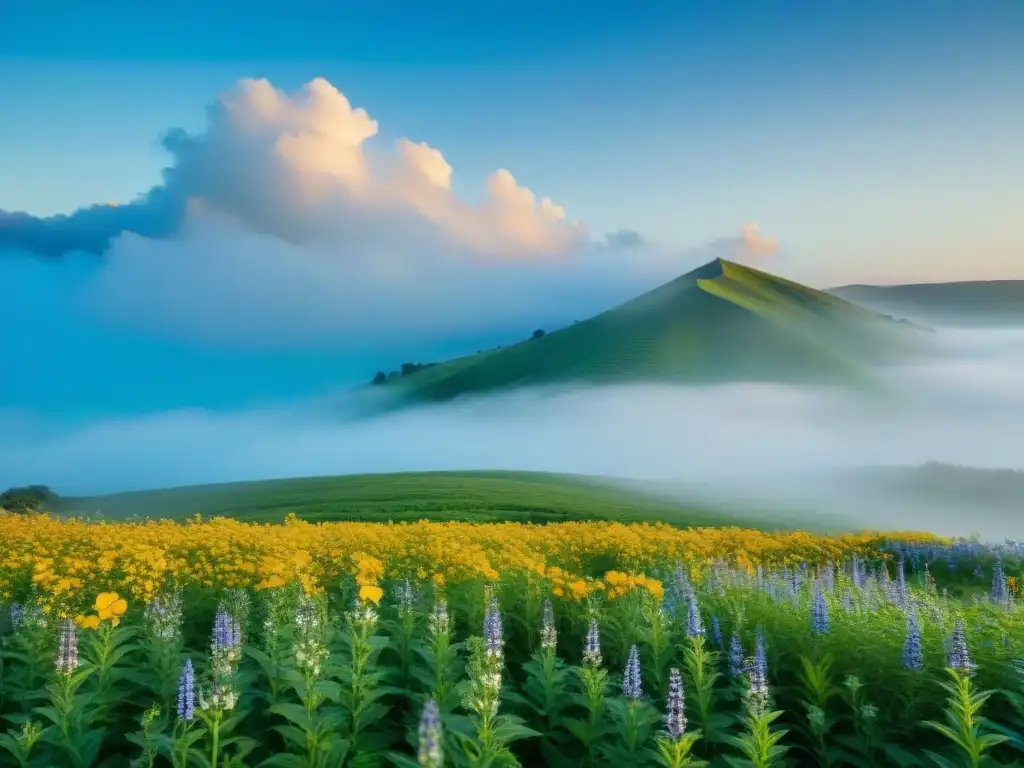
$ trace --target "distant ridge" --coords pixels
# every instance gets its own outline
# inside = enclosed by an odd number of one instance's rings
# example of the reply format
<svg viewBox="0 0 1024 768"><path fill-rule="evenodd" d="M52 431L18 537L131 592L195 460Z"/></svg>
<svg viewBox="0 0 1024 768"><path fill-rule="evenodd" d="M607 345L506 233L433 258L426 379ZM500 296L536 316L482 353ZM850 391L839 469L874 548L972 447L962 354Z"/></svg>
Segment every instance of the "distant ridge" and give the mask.
<svg viewBox="0 0 1024 768"><path fill-rule="evenodd" d="M893 359L914 350L923 335L907 324L876 314L846 300L752 268L718 258L621 305L580 323L514 345L433 365L382 386L404 402L441 401L472 394L529 386L567 383L670 382L703 383L737 381L869 382L871 365Z"/></svg>
<svg viewBox="0 0 1024 768"><path fill-rule="evenodd" d="M837 287L829 290L830 294L852 301L872 310L894 314L924 322L944 323L959 325L1008 324L1024 324L1024 280L1002 280L998 281L974 281L939 283L925 283L885 286L857 284Z"/></svg>

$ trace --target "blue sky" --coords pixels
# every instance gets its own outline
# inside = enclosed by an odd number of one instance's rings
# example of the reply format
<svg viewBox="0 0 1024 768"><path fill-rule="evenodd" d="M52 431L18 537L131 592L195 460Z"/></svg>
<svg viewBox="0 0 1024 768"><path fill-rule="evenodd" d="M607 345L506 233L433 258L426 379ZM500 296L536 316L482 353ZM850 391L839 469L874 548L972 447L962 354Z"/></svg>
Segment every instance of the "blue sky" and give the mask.
<svg viewBox="0 0 1024 768"><path fill-rule="evenodd" d="M1020 2L658 2L321 2L34 3L17 0L0 7L0 207L44 217L107 201L127 203L161 182L160 170L174 162L160 140L171 127L200 135L207 127L207 107L242 77L265 78L286 93L322 76L380 124L368 146L384 146L401 137L430 142L454 169L452 192L470 201L482 198L484 179L498 167L508 168L520 184L556 201L596 237L623 228L637 231L664 252L698 253L709 243L734 236L743 222L755 222L780 245L765 266L817 285L980 278L1024 278L1024 8ZM184 333L169 312L139 320L150 295L120 305L130 279L160 281L126 267L87 302L80 293L106 266L8 251L0 251L0 278L18 295L0 313L13 335L14 355L4 354L0 406L48 414L209 406L319 392L412 352L400 342L328 353L283 342L242 349L236 337ZM534 301L480 325L447 326L427 345L432 355L471 350L545 322L565 321L621 297L597 278L565 284L543 276ZM253 274L233 288L224 271L224 304L246 302ZM171 268L167 283L185 292L203 273ZM130 239L116 247L119 266L145 245ZM192 312L198 304L179 305L211 328L223 319ZM444 291L463 277L425 286ZM273 306L294 317L296 304Z"/></svg>
<svg viewBox="0 0 1024 768"><path fill-rule="evenodd" d="M628 227L680 248L718 236L753 218L781 239L798 269L816 277L912 278L1013 275L1024 237L1019 208L1024 108L1024 7L1014 1L985 3L910 0L902 3L693 3L404 2L251 4L7 3L0 29L0 100L8 116L0 125L0 208L47 214L105 200L127 200L155 183L167 158L156 142L167 127L201 127L205 106L240 76L261 76L286 89L321 74L381 122L381 136L406 135L441 148L456 170L456 184L473 193L486 171L503 164L532 188L553 197L598 231Z"/></svg>

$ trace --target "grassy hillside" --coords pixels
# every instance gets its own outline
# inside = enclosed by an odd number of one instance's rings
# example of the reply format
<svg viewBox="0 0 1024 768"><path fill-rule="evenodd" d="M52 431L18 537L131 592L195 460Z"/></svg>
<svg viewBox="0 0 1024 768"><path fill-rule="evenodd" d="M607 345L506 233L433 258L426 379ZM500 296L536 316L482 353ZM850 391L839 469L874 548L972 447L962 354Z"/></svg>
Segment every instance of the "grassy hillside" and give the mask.
<svg viewBox="0 0 1024 768"><path fill-rule="evenodd" d="M973 325L980 324L1024 324L1024 280L1010 281L985 281L885 286L852 285L831 289L830 293L857 303L873 310L926 322Z"/></svg>
<svg viewBox="0 0 1024 768"><path fill-rule="evenodd" d="M573 382L604 383L637 381L697 383L746 380L769 381L868 381L870 364L909 349L913 331L905 324L893 322L844 300L761 271L717 259L642 296L588 320L519 344L439 364L382 386L402 400L415 402L447 400L462 395L522 386Z"/></svg>
<svg viewBox="0 0 1024 768"><path fill-rule="evenodd" d="M584 519L634 521L660 520L685 525L750 524L754 521L689 507L681 502L664 501L613 486L596 478L527 472L480 471L385 474L306 478L194 486L65 500L60 510L63 514L102 516L113 519L148 516L180 519L199 513L205 516L219 515L260 522L281 521L291 511L310 521L349 520L379 521L444 520L547 522Z"/></svg>

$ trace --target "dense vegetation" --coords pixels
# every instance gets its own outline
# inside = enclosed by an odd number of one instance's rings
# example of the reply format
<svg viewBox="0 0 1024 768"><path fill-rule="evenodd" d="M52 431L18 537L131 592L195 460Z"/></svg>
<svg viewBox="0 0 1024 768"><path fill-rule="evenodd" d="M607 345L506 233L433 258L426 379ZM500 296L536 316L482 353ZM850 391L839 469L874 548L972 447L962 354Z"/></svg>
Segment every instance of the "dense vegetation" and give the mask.
<svg viewBox="0 0 1024 768"><path fill-rule="evenodd" d="M390 372L378 371L370 382L374 385L382 385L414 374L434 366L436 362L424 363L418 363L406 362L401 365L400 370ZM542 329L536 329L531 335L530 339L538 339L543 337L547 333ZM499 350L504 347L499 346L494 349Z"/></svg>
<svg viewBox="0 0 1024 768"><path fill-rule="evenodd" d="M21 513L33 512L55 506L59 501L59 496L45 485L32 485L20 487L12 487L0 494L0 509L6 510L10 512Z"/></svg>
<svg viewBox="0 0 1024 768"><path fill-rule="evenodd" d="M817 538L807 534L600 524L534 526L425 523L389 526L358 524L259 526L232 522L119 524L61 522L41 516L4 519L0 588L11 609L3 637L0 711L11 725L0 744L20 766L164 765L185 766L479 766L814 765L888 766L1013 765L1024 749L1024 687L1014 668L1024 643L1020 588L1022 546L948 543L926 536Z"/></svg>

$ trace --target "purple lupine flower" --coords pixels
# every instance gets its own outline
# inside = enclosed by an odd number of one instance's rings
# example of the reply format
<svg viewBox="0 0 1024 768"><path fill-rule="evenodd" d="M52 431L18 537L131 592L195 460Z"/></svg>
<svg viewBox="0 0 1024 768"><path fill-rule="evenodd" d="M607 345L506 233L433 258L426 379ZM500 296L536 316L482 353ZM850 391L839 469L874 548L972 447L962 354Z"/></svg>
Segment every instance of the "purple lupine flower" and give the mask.
<svg viewBox="0 0 1024 768"><path fill-rule="evenodd" d="M594 666L600 665L602 661L600 643L600 636L598 624L595 619L591 619L586 636L583 654L583 660L585 664L590 664Z"/></svg>
<svg viewBox="0 0 1024 768"><path fill-rule="evenodd" d="M679 604L688 601L693 589L688 574L681 561L677 565L673 575L673 583L676 599Z"/></svg>
<svg viewBox="0 0 1024 768"><path fill-rule="evenodd" d="M755 650L754 665L759 675L766 679L767 677L767 664L765 642L762 627L758 625L755 631Z"/></svg>
<svg viewBox="0 0 1024 768"><path fill-rule="evenodd" d="M685 733L687 722L685 711L684 693L682 680L679 669L673 667L670 671L669 690L665 718L665 728L669 739L674 742L678 742Z"/></svg>
<svg viewBox="0 0 1024 768"><path fill-rule="evenodd" d="M642 686L639 656L637 647L634 643L630 649L628 658L623 677L622 686L623 695L630 700L638 700L642 695Z"/></svg>
<svg viewBox="0 0 1024 768"><path fill-rule="evenodd" d="M443 599L438 599L435 604L434 609L428 617L428 629L431 635L435 638L448 635L450 628L450 620L447 608L447 602Z"/></svg>
<svg viewBox="0 0 1024 768"><path fill-rule="evenodd" d="M180 721L189 722L195 717L195 678L194 669L190 658L187 658L183 666L179 679L177 705L177 715Z"/></svg>
<svg viewBox="0 0 1024 768"><path fill-rule="evenodd" d="M828 606L821 585L819 581L815 581L811 607L812 630L815 634L820 635L827 634L829 630L829 623Z"/></svg>
<svg viewBox="0 0 1024 768"><path fill-rule="evenodd" d="M61 622L59 637L58 650L55 660L55 668L58 674L69 675L77 669L79 664L77 633L76 626L72 620L68 619Z"/></svg>
<svg viewBox="0 0 1024 768"><path fill-rule="evenodd" d="M901 554L898 561L897 570L897 604L903 609L907 603L907 588L905 574L905 563L904 556Z"/></svg>
<svg viewBox="0 0 1024 768"><path fill-rule="evenodd" d="M237 623L223 607L219 607L215 616L213 632L213 643L215 647L228 649L233 648L240 643L240 628Z"/></svg>
<svg viewBox="0 0 1024 768"><path fill-rule="evenodd" d="M962 619L957 619L954 626L951 641L951 649L948 661L948 666L963 674L971 674L974 668L969 655L969 650L967 645L965 629Z"/></svg>
<svg viewBox="0 0 1024 768"><path fill-rule="evenodd" d="M844 591L842 599L842 604L844 609L847 614L853 613L852 591L848 589Z"/></svg>
<svg viewBox="0 0 1024 768"><path fill-rule="evenodd" d="M919 671L923 669L923 654L921 632L916 612L912 610L907 615L907 632L902 655L901 664L906 670Z"/></svg>
<svg viewBox="0 0 1024 768"><path fill-rule="evenodd" d="M18 629L21 623L24 613L22 605L18 602L12 602L9 608L9 617L11 625L14 629Z"/></svg>
<svg viewBox="0 0 1024 768"><path fill-rule="evenodd" d="M833 563L829 560L824 569L822 575L823 584L826 590L830 591L834 588L835 582L835 568Z"/></svg>
<svg viewBox="0 0 1024 768"><path fill-rule="evenodd" d="M730 675L734 677L738 677L742 675L744 671L743 648L738 632L734 631L731 635L728 662Z"/></svg>
<svg viewBox="0 0 1024 768"><path fill-rule="evenodd" d="M440 768L443 764L442 734L439 709L434 699L428 699L424 705L421 715L418 730L418 747L417 756L419 765L425 768Z"/></svg>
<svg viewBox="0 0 1024 768"><path fill-rule="evenodd" d="M688 637L704 637L705 631L698 603L695 594L691 591L689 599L687 630Z"/></svg>
<svg viewBox="0 0 1024 768"><path fill-rule="evenodd" d="M767 676L767 661L763 633L759 624L755 631L755 655L746 666L747 685L746 700L749 711L758 716L767 709L770 699Z"/></svg>
<svg viewBox="0 0 1024 768"><path fill-rule="evenodd" d="M411 615L415 609L417 594L418 593L407 576L402 583L396 586L395 590L395 595L397 610L400 616L407 617Z"/></svg>
<svg viewBox="0 0 1024 768"><path fill-rule="evenodd" d="M1001 556L997 556L994 563L991 593L991 598L993 602L1000 603L1005 602L1008 595L1008 587L1004 572Z"/></svg>
<svg viewBox="0 0 1024 768"><path fill-rule="evenodd" d="M557 644L557 631L554 618L552 603L550 599L546 599L543 605L542 615L541 640L541 647L546 650L554 650Z"/></svg>
<svg viewBox="0 0 1024 768"><path fill-rule="evenodd" d="M720 624L719 620L717 616L712 616L711 621L712 637L715 644L718 648L723 648L723 641Z"/></svg>
<svg viewBox="0 0 1024 768"><path fill-rule="evenodd" d="M485 616L484 625L484 637L486 641L486 651L488 656L493 657L500 657L502 653L503 640L501 615L497 608L496 601L492 599L490 608Z"/></svg>
<svg viewBox="0 0 1024 768"><path fill-rule="evenodd" d="M169 594L155 597L147 604L145 611L146 620L153 635L164 641L172 641L180 635L183 605L180 590L177 590Z"/></svg>
<svg viewBox="0 0 1024 768"><path fill-rule="evenodd" d="M979 580L979 581L984 579L984 572L979 562L975 567L973 572L973 576L975 580Z"/></svg>
<svg viewBox="0 0 1024 768"><path fill-rule="evenodd" d="M770 696L766 674L760 669L756 659L748 667L746 674L747 680L746 700L747 706L751 713L758 715L764 712L768 707Z"/></svg>
<svg viewBox="0 0 1024 768"><path fill-rule="evenodd" d="M239 647L242 643L242 622L236 617L232 615L230 624L231 630L231 647Z"/></svg>

